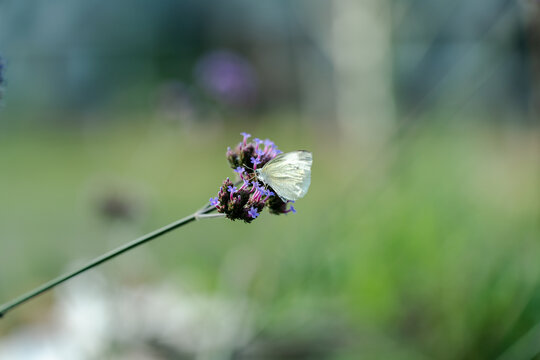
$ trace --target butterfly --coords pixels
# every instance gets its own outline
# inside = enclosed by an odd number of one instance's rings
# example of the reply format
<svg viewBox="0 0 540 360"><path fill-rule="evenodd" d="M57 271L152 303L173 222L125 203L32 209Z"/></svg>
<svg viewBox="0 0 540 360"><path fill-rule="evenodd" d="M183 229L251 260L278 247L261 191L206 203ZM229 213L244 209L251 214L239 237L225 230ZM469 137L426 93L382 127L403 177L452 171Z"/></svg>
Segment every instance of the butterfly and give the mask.
<svg viewBox="0 0 540 360"><path fill-rule="evenodd" d="M290 201L294 201L305 196L310 186L311 180L312 152L302 150L279 154L274 158L268 162L260 169L255 170L257 178L265 184L271 187L284 202Z"/></svg>

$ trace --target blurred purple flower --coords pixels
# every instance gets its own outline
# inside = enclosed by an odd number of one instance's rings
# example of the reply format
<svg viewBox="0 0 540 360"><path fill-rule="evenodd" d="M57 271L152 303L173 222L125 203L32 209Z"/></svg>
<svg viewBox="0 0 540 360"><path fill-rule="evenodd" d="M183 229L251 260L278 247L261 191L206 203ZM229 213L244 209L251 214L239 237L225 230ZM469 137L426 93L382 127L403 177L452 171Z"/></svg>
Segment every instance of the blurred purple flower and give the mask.
<svg viewBox="0 0 540 360"><path fill-rule="evenodd" d="M255 71L248 60L239 55L229 51L220 50L212 52L202 57L198 62L195 68L195 76L199 84L207 93L218 101L236 107L246 107L251 105L256 101L257 95L257 83Z"/></svg>

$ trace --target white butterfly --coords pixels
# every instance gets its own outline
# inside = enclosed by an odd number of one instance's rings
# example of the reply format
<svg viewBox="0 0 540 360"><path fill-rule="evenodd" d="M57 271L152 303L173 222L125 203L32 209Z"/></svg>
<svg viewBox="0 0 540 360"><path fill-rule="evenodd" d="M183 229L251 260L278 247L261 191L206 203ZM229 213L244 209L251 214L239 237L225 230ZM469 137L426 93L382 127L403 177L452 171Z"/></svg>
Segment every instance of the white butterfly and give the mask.
<svg viewBox="0 0 540 360"><path fill-rule="evenodd" d="M312 153L307 151L293 151L295 152L283 153L278 155L267 163L260 169L255 170L257 178L265 184L271 187L285 203L287 200L294 201L305 196L310 186L311 180Z"/></svg>

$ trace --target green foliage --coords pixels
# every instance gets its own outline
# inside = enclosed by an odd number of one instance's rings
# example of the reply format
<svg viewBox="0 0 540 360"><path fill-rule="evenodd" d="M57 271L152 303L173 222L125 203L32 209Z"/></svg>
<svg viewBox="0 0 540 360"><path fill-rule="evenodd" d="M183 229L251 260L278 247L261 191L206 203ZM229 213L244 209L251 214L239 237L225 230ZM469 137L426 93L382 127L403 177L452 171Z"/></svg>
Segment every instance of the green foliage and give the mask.
<svg viewBox="0 0 540 360"><path fill-rule="evenodd" d="M326 344L323 354L340 359L366 357L415 359L432 358L494 358L516 344L511 353L519 357L527 347L525 334L540 322L539 211L539 191L538 142L530 132L477 127L464 130L431 128L392 142L381 152L336 146L316 131L299 137L285 134L300 133L297 129L281 132L279 123L271 130L257 129L257 133L277 140L284 151L308 148L314 153L312 186L308 195L297 203L298 214L277 217L266 213L253 225L212 219L189 225L105 265L102 270L117 282L150 283L169 279L181 286L226 296L247 297L256 307L256 322L266 339L296 341L313 350L315 344ZM128 132L115 130L85 134L62 133L5 138L0 145L0 167L5 170L0 178L0 236L3 245L0 254L0 298L6 300L62 272L75 262L83 261L198 209L219 187L220 179L231 174L224 151L243 128L224 134L195 128L188 134L171 130L170 126L136 126ZM130 220L104 218L96 204L109 193L119 194L138 209ZM30 321L22 308L5 320L12 326ZM50 303L38 299L26 310L45 309Z"/></svg>

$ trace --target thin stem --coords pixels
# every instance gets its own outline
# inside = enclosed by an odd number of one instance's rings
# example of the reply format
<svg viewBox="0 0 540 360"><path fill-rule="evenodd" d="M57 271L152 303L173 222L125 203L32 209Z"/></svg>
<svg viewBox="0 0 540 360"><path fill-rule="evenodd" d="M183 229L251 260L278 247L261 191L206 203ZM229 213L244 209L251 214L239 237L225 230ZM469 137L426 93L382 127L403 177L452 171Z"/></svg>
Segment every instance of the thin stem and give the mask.
<svg viewBox="0 0 540 360"><path fill-rule="evenodd" d="M224 217L227 215L222 213L216 214L204 214L196 213L196 220L207 218L219 218Z"/></svg>
<svg viewBox="0 0 540 360"><path fill-rule="evenodd" d="M177 228L196 220L206 217L204 214L208 214L216 209L215 207L208 205L200 210L184 218L167 225L130 242L121 246L102 255L89 262L88 264L78 269L60 276L9 302L0 307L0 319L9 311L20 305L41 294L74 277L115 257L149 241Z"/></svg>

